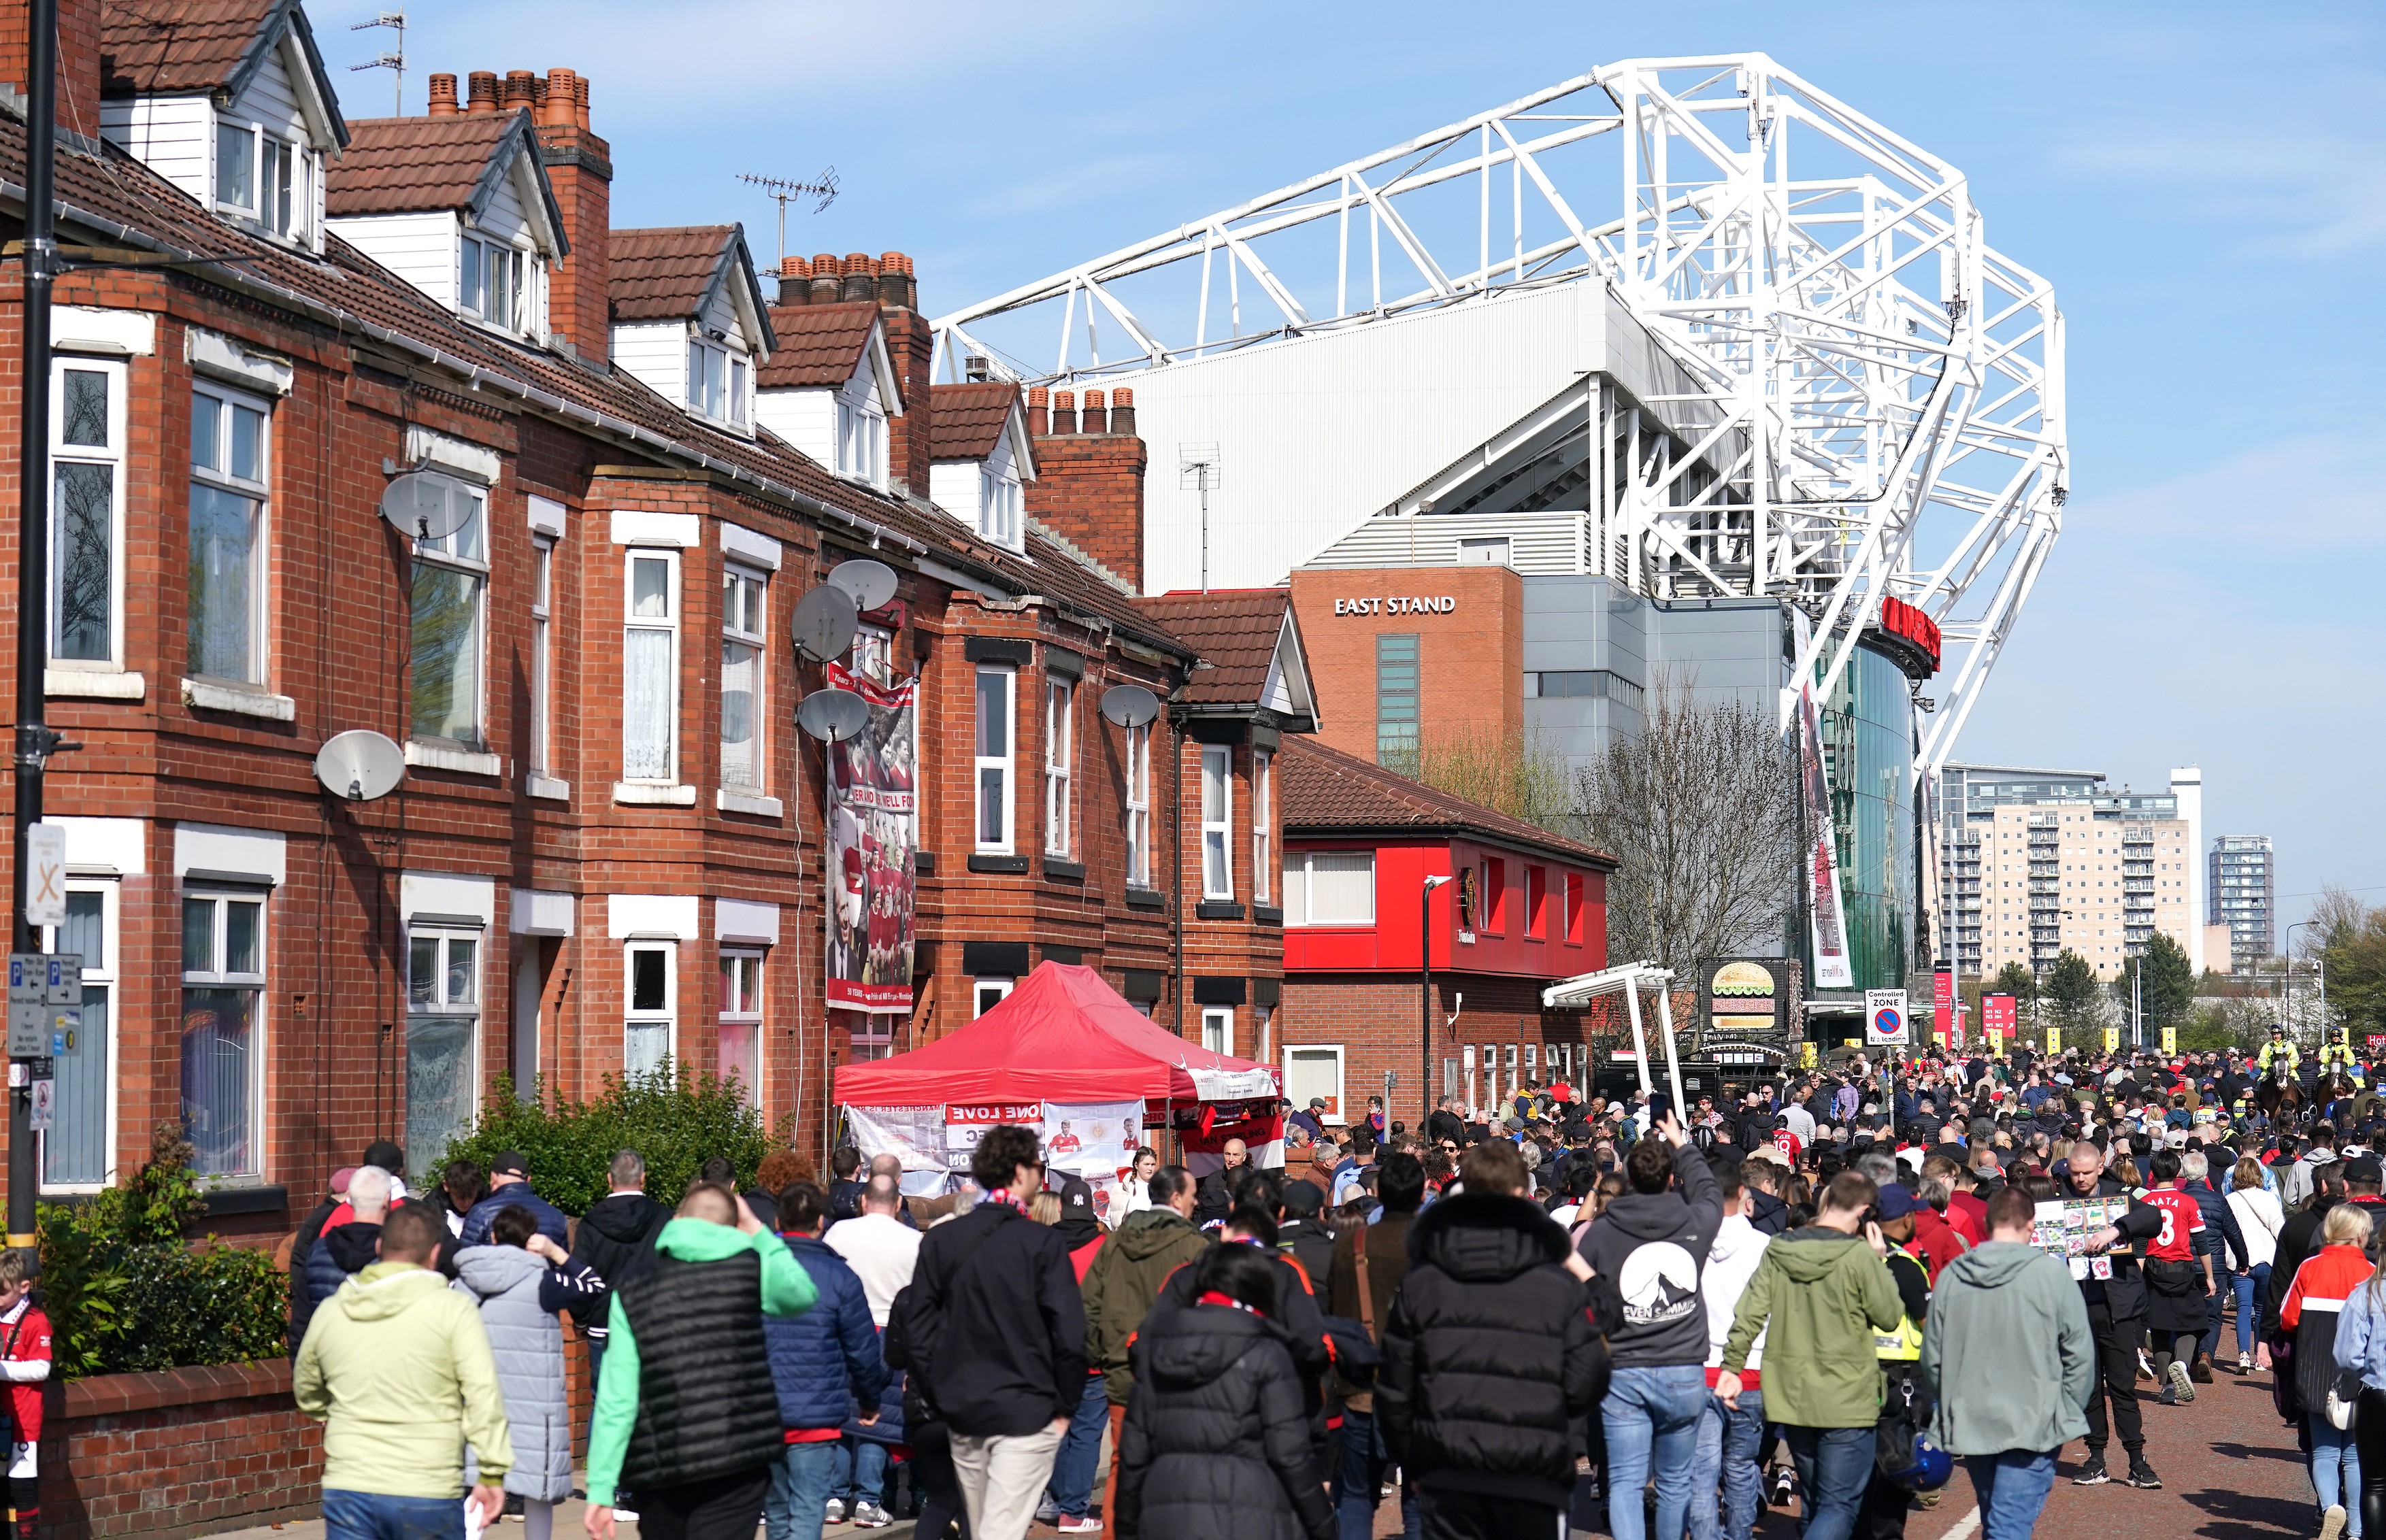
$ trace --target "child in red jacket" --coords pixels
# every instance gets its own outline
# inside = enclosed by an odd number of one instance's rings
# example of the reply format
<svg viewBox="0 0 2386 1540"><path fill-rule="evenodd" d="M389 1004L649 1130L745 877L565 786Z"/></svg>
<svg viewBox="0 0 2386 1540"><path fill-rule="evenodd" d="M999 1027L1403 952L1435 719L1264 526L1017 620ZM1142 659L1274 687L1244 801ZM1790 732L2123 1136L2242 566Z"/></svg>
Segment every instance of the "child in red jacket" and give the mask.
<svg viewBox="0 0 2386 1540"><path fill-rule="evenodd" d="M38 1521L37 1458L44 1407L44 1383L51 1372L52 1332L47 1315L30 1299L31 1284L21 1251L0 1248L0 1373L6 1381L9 1430L9 1504L14 1540L32 1540Z"/></svg>

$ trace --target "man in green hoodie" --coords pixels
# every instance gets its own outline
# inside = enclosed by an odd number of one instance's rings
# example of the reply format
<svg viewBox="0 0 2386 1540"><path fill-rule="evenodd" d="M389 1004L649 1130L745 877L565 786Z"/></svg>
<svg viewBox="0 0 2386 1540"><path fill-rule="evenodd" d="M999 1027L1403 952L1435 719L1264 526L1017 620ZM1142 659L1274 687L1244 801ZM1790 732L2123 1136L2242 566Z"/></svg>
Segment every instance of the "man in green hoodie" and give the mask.
<svg viewBox="0 0 2386 1540"><path fill-rule="evenodd" d="M656 1236L657 1260L615 1291L588 1451L586 1530L592 1540L613 1540L616 1488L625 1483L637 1492L641 1534L647 1540L749 1540L761 1518L772 1465L784 1457L785 1440L761 1317L799 1315L816 1301L816 1285L785 1244L760 1223L743 1198L723 1185L698 1182Z"/></svg>
<svg viewBox="0 0 2386 1540"><path fill-rule="evenodd" d="M1186 1168L1169 1165L1153 1172L1148 1190L1153 1207L1132 1213L1096 1256L1081 1285L1086 1322L1086 1357L1091 1365L1104 1373L1113 1446L1118 1446L1133 1386L1128 1349L1170 1273L1207 1253L1212 1241L1190 1222L1197 1200L1197 1183ZM1114 1514L1118 1462L1112 1459L1103 1513Z"/></svg>
<svg viewBox="0 0 2386 1540"><path fill-rule="evenodd" d="M2089 1432L2084 1409L2095 1383L2098 1356L2085 1305L2066 1264L2031 1245L2035 1206L2028 1195L2009 1186L1989 1203L1990 1241L1953 1261L1940 1275L1924 1335L1921 1370L1939 1396L1932 1434L1940 1446L1965 1461L1978 1494L1985 1540L2027 1540L2053 1484L2058 1448Z"/></svg>
<svg viewBox="0 0 2386 1540"><path fill-rule="evenodd" d="M463 1449L469 1443L478 1459L478 1481L469 1497L483 1525L495 1524L503 1506L502 1480L514 1463L509 1431L490 1346L476 1304L428 1266L446 1231L429 1207L411 1205L392 1210L379 1235L379 1260L365 1267L316 1308L294 1368L294 1396L299 1410L325 1424L322 1496L327 1540L462 1540Z"/></svg>
<svg viewBox="0 0 2386 1540"><path fill-rule="evenodd" d="M1885 1260L1889 1245L1869 1215L1877 1196L1876 1184L1859 1171L1845 1169L1826 1185L1815 1224L1788 1233L1768 1246L1740 1300L1725 1349L1714 1395L1736 1407L1742 1370L1759 1333L1765 1333L1764 1387L1765 1415L1781 1424L1810 1507L1801 1540L1850 1540L1873 1468L1881 1395L1875 1333L1899 1327L1905 1307Z"/></svg>

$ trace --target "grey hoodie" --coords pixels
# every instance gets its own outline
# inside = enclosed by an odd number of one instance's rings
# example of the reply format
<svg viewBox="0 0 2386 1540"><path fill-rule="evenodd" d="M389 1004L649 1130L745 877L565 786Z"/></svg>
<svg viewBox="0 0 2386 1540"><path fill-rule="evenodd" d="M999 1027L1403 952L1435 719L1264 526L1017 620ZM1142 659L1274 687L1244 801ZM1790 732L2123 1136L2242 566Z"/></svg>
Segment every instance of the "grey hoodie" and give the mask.
<svg viewBox="0 0 2386 1540"><path fill-rule="evenodd" d="M2088 1432L2083 1411L2096 1374L2094 1343L2080 1294L2063 1261L2024 1244L1992 1240L1955 1258L1939 1276L1925 1330L1921 1369L1939 1397L1931 1432L1941 1446L1955 1457L2051 1450Z"/></svg>
<svg viewBox="0 0 2386 1540"><path fill-rule="evenodd" d="M1623 1322L1609 1337L1614 1368L1696 1366L1705 1363L1709 1346L1708 1332L1699 1278L1721 1222L1721 1193L1705 1157L1687 1142L1673 1152L1676 1187L1656 1194L1626 1193L1614 1198L1584 1234L1577 1250L1595 1273L1615 1281L1623 1298Z"/></svg>

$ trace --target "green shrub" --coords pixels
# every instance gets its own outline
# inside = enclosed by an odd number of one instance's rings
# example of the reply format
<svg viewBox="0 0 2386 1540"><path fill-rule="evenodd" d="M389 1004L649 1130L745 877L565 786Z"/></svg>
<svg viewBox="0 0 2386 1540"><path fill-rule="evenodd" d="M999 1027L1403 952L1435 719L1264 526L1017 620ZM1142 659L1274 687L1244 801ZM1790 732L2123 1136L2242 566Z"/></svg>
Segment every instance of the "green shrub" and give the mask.
<svg viewBox="0 0 2386 1540"><path fill-rule="evenodd" d="M581 1102L545 1090L530 1100L518 1099L509 1082L502 1078L485 1102L478 1126L442 1155L440 1167L458 1158L472 1160L484 1173L498 1152L519 1151L529 1162L532 1187L543 1197L569 1213L582 1214L609 1192L608 1166L618 1150L636 1148L647 1163L647 1191L660 1201L673 1204L707 1159L718 1156L733 1162L740 1184L749 1183L766 1152L787 1138L788 1119L772 1130L748 1103L739 1083L668 1063L649 1074L605 1077L599 1095ZM416 1180L427 1187L439 1180L439 1168L417 1173Z"/></svg>
<svg viewBox="0 0 2386 1540"><path fill-rule="evenodd" d="M188 1166L193 1151L178 1124L164 1124L154 1134L151 1157L124 1186L103 1191L85 1203L36 1206L44 1303L52 1321L54 1359L62 1378L248 1361L271 1357L286 1350L287 1281L266 1252L221 1244L211 1237L195 1248L182 1239L183 1229L205 1208L204 1190Z"/></svg>

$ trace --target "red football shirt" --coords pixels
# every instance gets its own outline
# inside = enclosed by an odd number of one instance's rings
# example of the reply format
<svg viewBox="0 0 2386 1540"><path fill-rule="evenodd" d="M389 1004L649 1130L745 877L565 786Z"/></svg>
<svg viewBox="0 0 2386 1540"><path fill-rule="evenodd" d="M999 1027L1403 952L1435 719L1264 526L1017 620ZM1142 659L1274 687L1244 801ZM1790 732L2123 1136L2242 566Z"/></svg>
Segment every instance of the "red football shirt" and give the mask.
<svg viewBox="0 0 2386 1540"><path fill-rule="evenodd" d="M2196 1199L2174 1186L2149 1193L2143 1201L2164 1212L2164 1227L2158 1235L2148 1244L2147 1256L2154 1259L2186 1261L2193 1256L2191 1236L2205 1229Z"/></svg>

